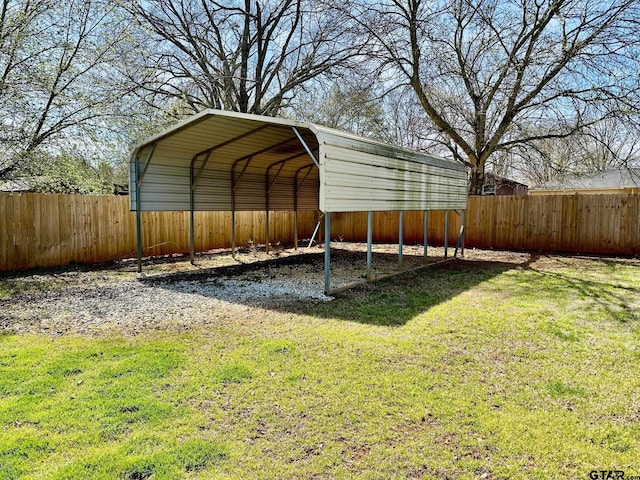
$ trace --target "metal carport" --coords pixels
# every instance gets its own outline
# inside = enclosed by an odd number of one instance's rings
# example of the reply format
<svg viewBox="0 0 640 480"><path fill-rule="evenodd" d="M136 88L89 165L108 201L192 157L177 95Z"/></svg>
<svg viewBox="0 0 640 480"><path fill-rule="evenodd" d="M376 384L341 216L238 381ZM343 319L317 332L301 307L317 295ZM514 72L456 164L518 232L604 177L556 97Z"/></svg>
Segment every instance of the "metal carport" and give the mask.
<svg viewBox="0 0 640 480"><path fill-rule="evenodd" d="M378 142L314 124L285 119L214 110L205 110L161 133L147 139L133 148L130 161L130 207L137 212L138 252L138 270L141 270L142 247L140 221L140 211L191 211L190 243L192 262L194 257L193 211L232 211L232 244L235 248L235 211L267 211L266 249L269 248L269 210L319 210L325 214L325 293L330 290L330 235L330 212L369 211L369 233L371 233L371 211L401 211L419 210L427 212L431 210L465 210L467 203L467 172L464 166L454 161ZM367 265L371 265L371 235L369 235Z"/></svg>

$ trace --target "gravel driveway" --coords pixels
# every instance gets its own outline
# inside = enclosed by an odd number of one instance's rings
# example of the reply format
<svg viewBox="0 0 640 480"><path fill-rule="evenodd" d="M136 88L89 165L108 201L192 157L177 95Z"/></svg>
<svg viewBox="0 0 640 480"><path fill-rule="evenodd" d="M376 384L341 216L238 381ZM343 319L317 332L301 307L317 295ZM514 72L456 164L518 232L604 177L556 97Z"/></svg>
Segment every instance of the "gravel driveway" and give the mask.
<svg viewBox="0 0 640 480"><path fill-rule="evenodd" d="M182 329L249 315L255 316L265 309L286 309L287 305L333 300L323 294L324 279L322 250L314 248L297 250L277 249L269 255L252 249L241 250L234 261L227 249L199 255L193 267L184 256L147 260L142 274L137 274L133 259L109 265L60 268L2 275L0 279L4 299L0 296L0 331L17 333L30 332L94 334L118 333L136 334L159 329L165 330ZM365 245L339 243L332 250L332 288L363 280L365 272ZM405 246L403 266L398 266L397 245L376 245L374 249L374 276L378 277L425 264L420 246ZM431 249L427 263L442 260L442 249Z"/></svg>

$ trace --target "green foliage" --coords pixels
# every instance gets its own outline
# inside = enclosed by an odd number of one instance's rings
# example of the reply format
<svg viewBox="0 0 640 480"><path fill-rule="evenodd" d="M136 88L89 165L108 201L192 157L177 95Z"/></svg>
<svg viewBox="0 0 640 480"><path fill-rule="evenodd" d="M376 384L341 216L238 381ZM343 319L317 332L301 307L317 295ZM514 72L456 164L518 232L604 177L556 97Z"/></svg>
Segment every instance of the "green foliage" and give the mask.
<svg viewBox="0 0 640 480"><path fill-rule="evenodd" d="M636 375L640 337L637 317L618 315L638 308L640 273L634 262L543 258L525 265L469 262L451 263L405 278L353 290L332 301L277 311L244 309L236 316L184 333L151 332L133 338L14 335L0 336L0 478L104 479L247 478L516 478L582 478L599 466L618 466L632 475L640 452L637 399L640 393Z"/></svg>
<svg viewBox="0 0 640 480"><path fill-rule="evenodd" d="M234 364L223 366L218 369L214 372L214 378L219 382L224 384L229 383L240 383L247 379L251 379L251 371L246 365L235 363Z"/></svg>
<svg viewBox="0 0 640 480"><path fill-rule="evenodd" d="M62 153L55 155L43 153L29 155L27 160L21 161L21 167L13 173L12 178L22 179L29 184L32 190L44 193L102 194L113 194L114 183L122 183L127 184L127 178L122 167L115 168L106 162L99 162L97 167L93 167L77 153Z"/></svg>
<svg viewBox="0 0 640 480"><path fill-rule="evenodd" d="M97 171L86 164L82 159L63 154L54 157L41 159L38 163L31 166L31 171L35 180L34 184L37 191L48 193L112 193L112 187L110 188L102 182ZM109 189L105 191L105 186Z"/></svg>

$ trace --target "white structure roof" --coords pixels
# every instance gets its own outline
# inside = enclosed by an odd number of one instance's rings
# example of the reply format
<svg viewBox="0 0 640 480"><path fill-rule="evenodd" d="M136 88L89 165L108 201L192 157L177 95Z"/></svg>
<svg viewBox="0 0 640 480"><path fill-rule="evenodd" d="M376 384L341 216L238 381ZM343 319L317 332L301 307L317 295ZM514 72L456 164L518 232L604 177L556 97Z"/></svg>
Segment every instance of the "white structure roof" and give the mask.
<svg viewBox="0 0 640 480"><path fill-rule="evenodd" d="M205 210L213 211L320 210L324 212L465 209L467 202L467 172L464 166L454 161L374 141L313 124L284 119L215 110L206 110L133 147L130 164L131 210L136 209L139 193L141 210Z"/></svg>
<svg viewBox="0 0 640 480"><path fill-rule="evenodd" d="M595 173L589 176L583 177L573 177L562 180L550 181L531 188L531 192L556 191L602 191L613 190L611 191L640 187L640 168L625 168L621 169L611 169Z"/></svg>

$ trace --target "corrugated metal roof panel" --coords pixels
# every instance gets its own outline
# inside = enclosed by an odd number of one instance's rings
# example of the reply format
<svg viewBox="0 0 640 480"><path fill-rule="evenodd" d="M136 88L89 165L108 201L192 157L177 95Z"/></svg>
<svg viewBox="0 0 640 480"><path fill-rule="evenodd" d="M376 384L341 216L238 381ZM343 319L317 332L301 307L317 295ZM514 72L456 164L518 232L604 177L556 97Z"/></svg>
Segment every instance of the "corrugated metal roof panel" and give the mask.
<svg viewBox="0 0 640 480"><path fill-rule="evenodd" d="M381 157L385 157L397 159L401 159L406 161L437 166L450 170L455 170L466 173L466 167L458 162L433 155L383 143L371 139L367 139L344 132L316 125L311 125L312 130L315 132L320 144L329 145L336 147L341 147L350 151L366 153Z"/></svg>

